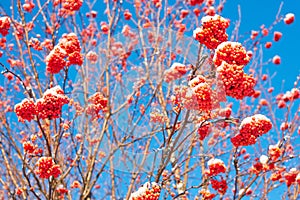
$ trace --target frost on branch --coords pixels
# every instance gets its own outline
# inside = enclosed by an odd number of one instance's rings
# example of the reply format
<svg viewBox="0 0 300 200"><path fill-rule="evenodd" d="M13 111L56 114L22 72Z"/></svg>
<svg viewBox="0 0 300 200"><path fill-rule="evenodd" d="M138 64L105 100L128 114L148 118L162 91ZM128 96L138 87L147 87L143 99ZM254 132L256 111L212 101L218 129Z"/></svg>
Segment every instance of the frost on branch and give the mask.
<svg viewBox="0 0 300 200"><path fill-rule="evenodd" d="M252 145L256 143L256 139L271 130L272 126L272 124L270 120L265 116L260 114L256 114L256 115L249 117L245 118L242 122L239 128L239 133L232 138L231 139L232 144L237 147L240 146L245 146Z"/></svg>

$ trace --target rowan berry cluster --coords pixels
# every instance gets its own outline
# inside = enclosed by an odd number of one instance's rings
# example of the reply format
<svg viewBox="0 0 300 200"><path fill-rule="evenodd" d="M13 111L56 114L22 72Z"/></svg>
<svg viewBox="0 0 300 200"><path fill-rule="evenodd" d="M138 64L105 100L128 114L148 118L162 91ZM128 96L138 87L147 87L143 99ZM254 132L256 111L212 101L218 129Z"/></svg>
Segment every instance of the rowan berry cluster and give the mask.
<svg viewBox="0 0 300 200"><path fill-rule="evenodd" d="M19 103L15 105L14 109L19 121L24 122L25 120L30 121L34 118L37 113L35 104L33 100L27 99L23 99L22 102Z"/></svg>
<svg viewBox="0 0 300 200"><path fill-rule="evenodd" d="M186 99L184 102L185 106L187 109L191 109L203 111L210 111L212 108L212 99L211 94L212 96L212 91L210 86L206 81L206 80L203 76L199 75L193 79L188 83L191 89L191 93L186 95Z"/></svg>
<svg viewBox="0 0 300 200"><path fill-rule="evenodd" d="M229 64L225 62L221 62L223 63L217 68L218 75L219 77L223 82L226 95L238 99L242 99L247 96L251 96L255 93L254 89L253 89L256 83L255 79L250 75L245 74L243 70L243 66L241 66L233 64Z"/></svg>
<svg viewBox="0 0 300 200"><path fill-rule="evenodd" d="M288 173L287 171L284 175L285 181L288 187L297 182L298 182L299 184L300 180L299 174L300 174L299 170L298 170L295 168L291 168Z"/></svg>
<svg viewBox="0 0 300 200"><path fill-rule="evenodd" d="M242 122L239 128L239 133L232 138L231 139L232 144L237 147L240 146L245 146L252 145L256 143L256 139L266 133L272 128L272 124L270 120L265 116L260 114L256 114L256 115L249 117L245 118Z"/></svg>
<svg viewBox="0 0 300 200"><path fill-rule="evenodd" d="M102 111L104 114L107 110L107 107L108 99L101 94L100 92L97 92L90 97L89 96L88 102L90 103L87 108L86 112L90 115L91 115L93 119L96 118L100 118L100 113L98 112Z"/></svg>
<svg viewBox="0 0 300 200"><path fill-rule="evenodd" d="M60 86L56 86L49 89L44 92L43 97L37 100L36 103L36 108L39 118L44 119L53 119L58 118L61 116L62 110L62 106L69 103L69 99L64 93Z"/></svg>
<svg viewBox="0 0 300 200"><path fill-rule="evenodd" d="M4 17L0 17L0 34L5 37L7 35L10 28L10 21L9 17L5 16Z"/></svg>
<svg viewBox="0 0 300 200"><path fill-rule="evenodd" d="M32 10L35 6L35 5L32 0L25 0L25 2L22 7L23 7L23 9L27 12L32 12Z"/></svg>
<svg viewBox="0 0 300 200"><path fill-rule="evenodd" d="M49 54L46 58L46 67L48 72L54 74L59 73L59 71L63 69L65 66L76 65L82 65L83 63L83 54L82 56L80 52L81 50L80 43L77 37L74 33L70 33L68 34L64 34L60 40L59 41L59 42Z"/></svg>
<svg viewBox="0 0 300 200"><path fill-rule="evenodd" d="M211 131L211 129L212 123L210 122L206 122L204 123L198 128L197 132L199 136L200 141L201 140L204 140L208 135Z"/></svg>
<svg viewBox="0 0 300 200"><path fill-rule="evenodd" d="M210 176L214 176L219 174L220 173L225 173L226 171L226 167L223 161L219 159L213 158L209 160L207 164L209 169L207 173Z"/></svg>
<svg viewBox="0 0 300 200"><path fill-rule="evenodd" d="M276 99L278 108L284 108L286 107L286 103L291 102L295 100L300 98L300 90L298 88L294 88L290 91L288 91L284 94L280 94L276 96Z"/></svg>
<svg viewBox="0 0 300 200"><path fill-rule="evenodd" d="M187 73L188 69L186 66L180 63L173 63L171 67L165 71L164 77L164 81L168 83L172 81L176 80L180 78Z"/></svg>
<svg viewBox="0 0 300 200"><path fill-rule="evenodd" d="M160 195L161 188L160 187L157 183L153 182L150 185L149 181L142 186L135 192L132 193L129 199L132 200L158 200Z"/></svg>
<svg viewBox="0 0 300 200"><path fill-rule="evenodd" d="M220 66L224 60L227 64L232 64L241 65L243 66L248 64L250 60L249 55L248 57L246 49L238 42L232 42L228 41L220 44L215 51L215 53L213 59L214 63L216 66Z"/></svg>
<svg viewBox="0 0 300 200"><path fill-rule="evenodd" d="M167 117L165 115L158 111L154 111L150 113L150 122L156 123L160 123L163 124L167 119Z"/></svg>
<svg viewBox="0 0 300 200"><path fill-rule="evenodd" d="M93 64L94 64L98 61L98 57L97 53L93 51L89 51L86 56L87 59Z"/></svg>
<svg viewBox="0 0 300 200"><path fill-rule="evenodd" d="M223 178L219 181L215 179L211 179L210 181L213 189L217 191L221 194L224 195L226 192L228 188L226 180L224 180Z"/></svg>
<svg viewBox="0 0 300 200"><path fill-rule="evenodd" d="M193 35L194 39L205 45L208 49L213 49L217 48L217 46L223 42L227 41L228 37L228 36L225 29L229 27L229 20L222 17L218 15L213 15L215 16L206 16L201 19L202 26L201 27L194 30Z"/></svg>
<svg viewBox="0 0 300 200"><path fill-rule="evenodd" d="M52 158L50 157L41 157L37 162L36 164L38 168L36 171L36 174L41 178L47 179L51 177L52 176L56 178L61 174L61 170L59 165L55 164Z"/></svg>
<svg viewBox="0 0 300 200"><path fill-rule="evenodd" d="M270 145L268 151L269 157L270 155L271 160L275 162L276 161L279 159L283 152L282 151L278 146L279 145Z"/></svg>
<svg viewBox="0 0 300 200"><path fill-rule="evenodd" d="M29 141L25 142L23 142L23 148L25 153L31 155L39 155L43 153L43 151L40 147L39 149L38 147L35 143L35 145Z"/></svg>
<svg viewBox="0 0 300 200"><path fill-rule="evenodd" d="M63 0L62 3L63 8L67 10L73 11L77 11L81 8L83 1L84 0Z"/></svg>

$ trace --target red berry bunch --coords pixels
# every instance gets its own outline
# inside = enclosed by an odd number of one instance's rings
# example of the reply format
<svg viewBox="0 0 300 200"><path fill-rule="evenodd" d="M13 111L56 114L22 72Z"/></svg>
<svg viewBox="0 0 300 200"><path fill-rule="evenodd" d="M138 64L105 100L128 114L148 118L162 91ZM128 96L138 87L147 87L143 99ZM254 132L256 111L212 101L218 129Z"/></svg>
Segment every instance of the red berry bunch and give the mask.
<svg viewBox="0 0 300 200"><path fill-rule="evenodd" d="M287 171L284 175L285 181L288 187L295 183L296 183L296 179L298 175L299 173L300 175L300 172L295 168L291 168L288 173Z"/></svg>
<svg viewBox="0 0 300 200"><path fill-rule="evenodd" d="M206 16L201 19L202 27L198 28L194 30L193 35L194 39L205 45L208 49L213 49L217 48L217 46L223 42L227 41L228 37L228 36L225 29L229 27L229 20L226 19L218 15L213 15L215 16Z"/></svg>
<svg viewBox="0 0 300 200"><path fill-rule="evenodd" d="M153 182L151 184L148 182L141 187L136 192L132 193L129 199L132 200L158 200L160 195L161 188L160 187L157 183Z"/></svg>
<svg viewBox="0 0 300 200"><path fill-rule="evenodd" d="M25 153L28 154L32 154L36 155L44 153L43 152L43 150L36 145L35 145L29 141L25 142L23 142L23 148Z"/></svg>
<svg viewBox="0 0 300 200"><path fill-rule="evenodd" d="M47 179L51 177L49 176L52 176L56 178L61 174L61 170L59 166L60 165L55 164L51 157L41 157L36 164L38 168L36 171L36 174L41 178Z"/></svg>
<svg viewBox="0 0 300 200"><path fill-rule="evenodd" d="M245 48L241 44L237 42L232 42L228 41L220 44L215 51L215 53L213 59L214 63L216 66L220 66L221 65L223 61L229 64L243 65L241 66L243 66L248 64L250 59Z"/></svg>
<svg viewBox="0 0 300 200"><path fill-rule="evenodd" d="M210 111L212 108L212 97L211 99L212 91L210 86L207 82L206 84L204 77L200 76L198 76L188 82L190 87L191 87L191 93L186 95L186 100L184 103L186 108L189 109L193 109L203 111Z"/></svg>
<svg viewBox="0 0 300 200"><path fill-rule="evenodd" d="M158 111L153 111L155 112L151 112L150 115L150 122L157 123L161 123L163 124L167 119L168 118Z"/></svg>
<svg viewBox="0 0 300 200"><path fill-rule="evenodd" d="M164 81L168 83L175 80L180 78L187 73L188 69L186 66L180 63L173 63L171 67L165 71L164 77Z"/></svg>
<svg viewBox="0 0 300 200"><path fill-rule="evenodd" d="M277 146L279 145L270 145L269 148L268 153L272 161L274 161L274 162L278 160L282 154L282 150Z"/></svg>
<svg viewBox="0 0 300 200"><path fill-rule="evenodd" d="M10 22L9 17L5 16L4 17L0 17L0 34L5 37L7 35L10 28Z"/></svg>
<svg viewBox="0 0 300 200"><path fill-rule="evenodd" d="M64 34L60 40L59 41L59 46L67 52L68 58L67 66L74 65L82 65L83 63L83 57L80 53L81 49L80 43L75 33L71 33L67 34Z"/></svg>
<svg viewBox="0 0 300 200"><path fill-rule="evenodd" d="M211 126L212 126L211 122L206 122L204 123L199 127L197 131L199 136L200 141L201 140L204 140L206 137L211 131Z"/></svg>
<svg viewBox="0 0 300 200"><path fill-rule="evenodd" d="M250 75L245 74L243 71L243 66L241 66L233 64L229 64L225 62L222 62L221 66L218 67L217 70L219 77L223 82L225 88L225 92L227 96L230 96L237 99L242 99L247 96L251 96L255 93L254 89L253 89L256 83L255 79Z"/></svg>
<svg viewBox="0 0 300 200"><path fill-rule="evenodd" d="M15 105L14 109L19 121L24 122L25 120L30 121L33 119L34 119L35 115L37 114L35 104L32 100L26 99L25 99L21 102Z"/></svg>
<svg viewBox="0 0 300 200"><path fill-rule="evenodd" d="M224 195L226 192L228 188L226 180L224 180L223 178L219 181L215 179L210 180L211 184L213 189L217 191L221 194Z"/></svg>
<svg viewBox="0 0 300 200"><path fill-rule="evenodd" d="M89 51L86 56L87 59L93 64L94 64L98 61L98 57L97 53L93 51Z"/></svg>
<svg viewBox="0 0 300 200"><path fill-rule="evenodd" d="M23 7L23 9L27 12L32 12L32 10L35 6L35 5L32 0L25 0L25 2L22 7Z"/></svg>
<svg viewBox="0 0 300 200"><path fill-rule="evenodd" d="M100 118L99 112L101 111L105 113L107 111L107 107L108 99L101 94L100 92L96 92L95 94L90 97L89 97L88 101L90 104L87 108L87 113L93 117L94 118Z"/></svg>
<svg viewBox="0 0 300 200"><path fill-rule="evenodd" d="M83 1L84 0L63 0L62 3L63 8L70 11L77 11L81 8Z"/></svg>
<svg viewBox="0 0 300 200"><path fill-rule="evenodd" d="M61 116L62 110L62 106L69 103L69 99L64 93L60 86L56 86L45 91L42 98L38 99L36 102L36 107L38 115L41 119L47 119L45 118L52 119L58 118Z"/></svg>
<svg viewBox="0 0 300 200"><path fill-rule="evenodd" d="M80 52L81 50L80 43L77 37L74 33L69 33L71 34L64 34L60 40L59 41L59 42L49 54L46 58L46 67L48 72L54 74L59 73L59 71L63 69L65 66L76 65L82 65L83 63L83 57Z"/></svg>
<svg viewBox="0 0 300 200"><path fill-rule="evenodd" d="M272 124L270 120L265 116L260 114L256 114L256 115L249 117L245 118L242 122L239 128L239 134L238 134L232 138L231 137L231 142L232 142L234 146L246 146L255 144L258 137L266 133L271 130L272 126Z"/></svg>
<svg viewBox="0 0 300 200"><path fill-rule="evenodd" d="M217 159L213 158L209 160L208 163L207 162L209 168L208 175L213 176L218 175L220 173L225 173L226 171L226 167L223 161L219 159Z"/></svg>
<svg viewBox="0 0 300 200"><path fill-rule="evenodd" d="M202 196L202 200L209 200L213 199L216 195L217 194L211 193L209 190L203 189L200 191L200 193Z"/></svg>
<svg viewBox="0 0 300 200"><path fill-rule="evenodd" d="M54 74L58 73L66 66L67 62L65 60L65 56L66 58L67 54L65 50L58 46L55 46L54 48L49 54L46 58L46 69L48 73Z"/></svg>

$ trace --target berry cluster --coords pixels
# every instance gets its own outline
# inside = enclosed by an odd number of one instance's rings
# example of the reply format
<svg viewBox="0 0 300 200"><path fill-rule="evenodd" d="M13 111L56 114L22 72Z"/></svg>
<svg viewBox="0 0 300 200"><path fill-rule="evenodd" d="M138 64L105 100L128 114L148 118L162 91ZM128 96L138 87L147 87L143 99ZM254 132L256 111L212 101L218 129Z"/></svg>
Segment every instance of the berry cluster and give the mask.
<svg viewBox="0 0 300 200"><path fill-rule="evenodd" d="M164 81L168 83L175 80L180 78L187 73L188 69L186 66L180 63L173 63L171 67L165 71L164 77Z"/></svg>
<svg viewBox="0 0 300 200"><path fill-rule="evenodd" d="M10 22L9 17L5 16L4 17L0 17L0 34L5 37L7 35L10 28Z"/></svg>
<svg viewBox="0 0 300 200"><path fill-rule="evenodd" d="M300 90L297 88L293 88L291 91L287 91L285 94L281 94L277 95L276 99L278 108L285 108L287 102L291 102L295 100L300 98Z"/></svg>
<svg viewBox="0 0 300 200"><path fill-rule="evenodd" d="M64 34L60 40L59 41L58 45L56 45L46 58L46 63L47 71L50 73L55 74L57 73L66 66L75 65L82 65L83 63L83 54L82 56L80 52L81 50L80 43L77 37L74 33L69 33L71 34Z"/></svg>
<svg viewBox="0 0 300 200"><path fill-rule="evenodd" d="M83 1L84 0L63 0L62 3L63 8L70 11L77 11L81 8Z"/></svg>
<svg viewBox="0 0 300 200"><path fill-rule="evenodd" d="M25 153L30 155L35 154L33 155L38 155L43 153L43 151L40 147L39 149L38 146L33 144L29 141L25 142L23 142L23 148Z"/></svg>
<svg viewBox="0 0 300 200"><path fill-rule="evenodd" d="M226 171L226 167L223 161L219 159L218 159L213 158L209 160L207 164L208 164L209 170L207 173L209 176L214 176L219 174L220 173L225 173Z"/></svg>
<svg viewBox="0 0 300 200"><path fill-rule="evenodd" d="M108 99L101 94L100 92L96 92L95 94L90 97L89 96L88 103L89 101L90 105L88 105L86 112L90 115L91 115L93 119L96 118L100 118L99 112L101 111L105 113L107 111L107 107Z"/></svg>
<svg viewBox="0 0 300 200"><path fill-rule="evenodd" d="M251 96L255 93L254 89L253 89L256 83L255 79L250 75L245 74L243 70L243 66L241 66L233 64L229 64L225 62L221 62L223 63L217 68L218 75L220 79L221 81L222 79L225 89L226 95L238 99L242 99L247 96Z"/></svg>
<svg viewBox="0 0 300 200"><path fill-rule="evenodd" d="M41 178L47 179L51 177L52 176L56 178L61 174L61 170L59 166L60 165L55 164L51 157L41 157L36 164L38 168L36 171L36 174Z"/></svg>
<svg viewBox="0 0 300 200"><path fill-rule="evenodd" d="M288 187L295 183L300 181L299 178L300 178L299 176L300 172L295 168L291 168L288 173L287 171L284 175L285 181Z"/></svg>
<svg viewBox="0 0 300 200"><path fill-rule="evenodd" d="M26 12L30 12L31 14L33 7L34 9L35 5L32 0L25 0L25 2L22 7L23 7L23 8Z"/></svg>
<svg viewBox="0 0 300 200"><path fill-rule="evenodd" d="M45 91L42 98L38 99L36 102L36 108L38 115L41 119L47 119L45 118L52 119L59 118L62 112L62 106L69 103L69 98L65 95L64 94L63 90L58 86L56 86Z"/></svg>
<svg viewBox="0 0 300 200"><path fill-rule="evenodd" d="M204 77L199 75L190 81L189 80L189 85L191 89L191 93L186 95L185 107L188 109L193 109L203 111L210 111L212 108L212 97L211 99L212 91L210 85L206 82Z"/></svg>
<svg viewBox="0 0 300 200"><path fill-rule="evenodd" d="M224 180L223 178L219 181L215 179L210 180L211 184L213 189L217 191L221 194L224 195L226 192L228 188L228 186L226 180Z"/></svg>
<svg viewBox="0 0 300 200"><path fill-rule="evenodd" d="M66 58L67 54L66 51L59 46L55 46L54 48L49 54L46 58L46 68L47 72L52 73L50 74L55 74L60 72L66 65L65 56Z"/></svg>
<svg viewBox="0 0 300 200"><path fill-rule="evenodd" d="M229 27L229 20L225 19L222 17L218 15L213 15L215 16L206 16L201 19L202 27L198 28L194 30L193 35L194 39L205 45L208 49L213 49L217 48L217 46L223 42L227 41L228 37L228 36L225 29Z"/></svg>
<svg viewBox="0 0 300 200"><path fill-rule="evenodd" d="M155 112L151 112L150 115L150 122L157 123L161 123L163 124L167 119L168 118L158 111L153 111Z"/></svg>
<svg viewBox="0 0 300 200"><path fill-rule="evenodd" d="M277 146L279 145L270 145L268 151L268 153L272 161L275 161L273 162L277 161L282 154L282 150Z"/></svg>
<svg viewBox="0 0 300 200"><path fill-rule="evenodd" d="M148 182L147 182L136 191L137 192L132 193L129 199L132 200L158 200L160 195L160 191L161 191L160 187L157 183L153 182L151 184Z"/></svg>
<svg viewBox="0 0 300 200"><path fill-rule="evenodd" d="M35 104L32 100L26 99L25 99L21 102L15 105L14 109L19 121L24 122L25 120L30 121L33 119L34 119L35 115L37 114Z"/></svg>
<svg viewBox="0 0 300 200"><path fill-rule="evenodd" d="M199 127L197 131L199 136L199 138L200 140L204 140L209 133L211 132L211 128L212 124L211 122L206 122L204 123Z"/></svg>
<svg viewBox="0 0 300 200"><path fill-rule="evenodd" d="M93 51L89 51L86 56L87 59L93 64L94 64L98 61L98 57L97 53Z"/></svg>
<svg viewBox="0 0 300 200"><path fill-rule="evenodd" d="M243 65L243 66L248 64L250 59L245 48L239 43L237 42L232 42L228 41L220 44L215 51L215 53L213 59L214 63L216 66L220 66L221 65L223 61L229 64Z"/></svg>
<svg viewBox="0 0 300 200"><path fill-rule="evenodd" d="M260 114L256 114L256 115L249 117L245 118L242 122L239 128L239 133L232 138L231 139L232 144L237 147L240 146L246 146L255 144L257 138L266 133L272 128L272 124L270 120L266 117L265 116Z"/></svg>

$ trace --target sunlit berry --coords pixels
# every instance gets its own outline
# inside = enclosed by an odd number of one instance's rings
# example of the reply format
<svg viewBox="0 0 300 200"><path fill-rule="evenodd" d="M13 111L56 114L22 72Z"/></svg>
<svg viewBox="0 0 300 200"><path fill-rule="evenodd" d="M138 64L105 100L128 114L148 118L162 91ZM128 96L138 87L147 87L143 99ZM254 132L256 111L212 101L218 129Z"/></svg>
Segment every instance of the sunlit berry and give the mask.
<svg viewBox="0 0 300 200"><path fill-rule="evenodd" d="M276 42L280 40L282 36L282 33L277 31L274 32L273 40Z"/></svg>

